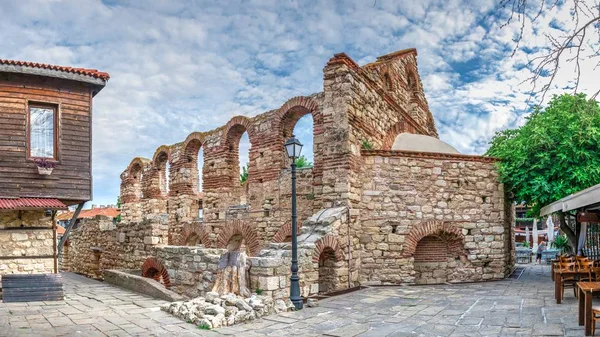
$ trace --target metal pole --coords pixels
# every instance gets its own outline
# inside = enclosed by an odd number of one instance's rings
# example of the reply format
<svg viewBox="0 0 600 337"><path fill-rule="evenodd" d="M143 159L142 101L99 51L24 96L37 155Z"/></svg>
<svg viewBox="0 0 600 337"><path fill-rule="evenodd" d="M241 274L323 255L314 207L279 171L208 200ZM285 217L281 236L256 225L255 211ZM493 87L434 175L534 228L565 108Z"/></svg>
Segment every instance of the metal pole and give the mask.
<svg viewBox="0 0 600 337"><path fill-rule="evenodd" d="M65 230L65 232L61 238L60 242L58 244L57 248L58 252L57 257L61 254L63 246L65 242L68 238L68 236L80 213L85 203L86 202L83 202L79 204Z"/></svg>
<svg viewBox="0 0 600 337"><path fill-rule="evenodd" d="M292 258L290 284L290 299L297 310L303 309L303 302L300 293L300 289L298 271L297 242L297 225L296 202L296 166L295 159L293 159L291 164L292 194L292 213L291 217L292 221Z"/></svg>

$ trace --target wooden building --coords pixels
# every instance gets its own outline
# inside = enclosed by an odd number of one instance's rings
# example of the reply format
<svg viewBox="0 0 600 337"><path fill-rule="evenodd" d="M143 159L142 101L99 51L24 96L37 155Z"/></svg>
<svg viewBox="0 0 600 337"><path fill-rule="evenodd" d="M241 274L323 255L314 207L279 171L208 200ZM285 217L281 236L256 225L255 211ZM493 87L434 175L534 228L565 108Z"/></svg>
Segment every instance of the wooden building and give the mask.
<svg viewBox="0 0 600 337"><path fill-rule="evenodd" d="M91 142L92 124L92 99L107 83L109 74L91 69L74 68L0 59L0 275L46 273L57 272L56 210L65 209L72 205L81 205L92 198Z"/></svg>

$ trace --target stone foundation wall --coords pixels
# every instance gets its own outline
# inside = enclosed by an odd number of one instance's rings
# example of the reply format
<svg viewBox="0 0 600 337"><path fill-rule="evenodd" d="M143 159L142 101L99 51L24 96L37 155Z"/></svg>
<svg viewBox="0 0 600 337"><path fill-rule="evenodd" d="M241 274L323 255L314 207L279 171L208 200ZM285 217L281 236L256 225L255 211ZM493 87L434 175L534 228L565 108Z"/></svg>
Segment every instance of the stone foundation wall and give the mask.
<svg viewBox="0 0 600 337"><path fill-rule="evenodd" d="M55 246L53 222L52 217L45 215L44 211L2 211L0 214L0 275L5 274L50 273L54 273L54 256Z"/></svg>

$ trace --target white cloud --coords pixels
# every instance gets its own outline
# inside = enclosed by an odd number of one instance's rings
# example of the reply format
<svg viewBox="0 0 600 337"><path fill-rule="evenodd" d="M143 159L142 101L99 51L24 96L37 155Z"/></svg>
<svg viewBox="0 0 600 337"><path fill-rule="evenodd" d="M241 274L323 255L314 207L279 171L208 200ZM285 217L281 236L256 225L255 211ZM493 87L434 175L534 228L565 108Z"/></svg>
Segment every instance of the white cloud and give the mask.
<svg viewBox="0 0 600 337"><path fill-rule="evenodd" d="M311 94L322 90L322 67L333 54L343 51L362 63L370 62L379 55L415 46L419 53L419 71L442 138L466 153L482 153L494 131L522 122L529 86L518 84L530 75L527 70L516 70L533 55L520 51L510 59L510 49L518 27L512 26L501 29L498 16L491 16L496 1L437 0L417 1L265 1L257 0L232 3L205 1L125 1L73 0L57 1L25 0L3 4L0 26L0 58L17 59L99 69L111 73L112 79L94 101L94 153L95 203L113 202L118 194L120 173L134 156L151 156L159 145L181 141L191 132L208 130L224 124L234 115L253 115L278 107L293 96ZM524 45L541 47L547 43L542 35L554 16L540 18L535 30L528 28ZM310 123L303 121L296 132L304 137L303 142L310 144ZM569 69L564 69L557 80L563 85L569 80ZM557 22L568 23L568 9L562 9ZM586 75L585 88L594 87L591 73ZM466 70L467 62L478 62L478 68Z"/></svg>

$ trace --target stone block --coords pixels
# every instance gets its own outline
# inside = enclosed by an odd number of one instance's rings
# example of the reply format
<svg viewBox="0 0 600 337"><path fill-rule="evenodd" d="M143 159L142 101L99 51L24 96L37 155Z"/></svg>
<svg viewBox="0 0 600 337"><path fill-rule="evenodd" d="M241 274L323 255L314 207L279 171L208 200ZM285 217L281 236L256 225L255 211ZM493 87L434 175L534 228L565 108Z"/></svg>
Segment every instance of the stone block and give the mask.
<svg viewBox="0 0 600 337"><path fill-rule="evenodd" d="M143 242L145 243L143 244L151 245L155 245L159 243L160 242L160 238L159 237L149 236L145 236Z"/></svg>
<svg viewBox="0 0 600 337"><path fill-rule="evenodd" d="M264 290L275 290L279 289L280 282L279 277L280 276L272 276L268 277L259 277L258 280L258 287Z"/></svg>

